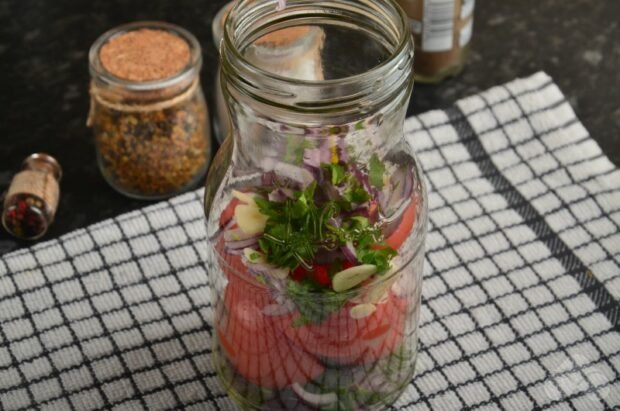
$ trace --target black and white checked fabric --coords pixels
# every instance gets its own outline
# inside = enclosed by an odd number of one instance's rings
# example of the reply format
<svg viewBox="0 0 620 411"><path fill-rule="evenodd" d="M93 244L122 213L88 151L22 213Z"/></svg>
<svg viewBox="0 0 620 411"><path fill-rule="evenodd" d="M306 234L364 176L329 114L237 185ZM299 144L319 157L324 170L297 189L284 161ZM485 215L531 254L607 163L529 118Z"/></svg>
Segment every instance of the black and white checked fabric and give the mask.
<svg viewBox="0 0 620 411"><path fill-rule="evenodd" d="M541 407L596 410L620 406L620 170L614 168L577 119L560 91L546 74L539 73L460 101L448 110L431 112L406 120L406 139L414 145L425 170L429 189L430 221L424 279L419 361L416 376L392 409L528 409ZM200 190L82 229L48 242L0 257L0 410L189 409L235 410L219 384L211 366L211 317L209 277L204 268L205 234Z"/></svg>

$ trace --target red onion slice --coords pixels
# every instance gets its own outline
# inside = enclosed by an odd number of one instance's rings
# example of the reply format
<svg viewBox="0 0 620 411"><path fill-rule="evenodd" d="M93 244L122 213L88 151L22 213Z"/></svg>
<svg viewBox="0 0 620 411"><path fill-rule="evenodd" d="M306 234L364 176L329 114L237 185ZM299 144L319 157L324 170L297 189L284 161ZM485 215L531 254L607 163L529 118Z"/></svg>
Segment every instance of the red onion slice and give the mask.
<svg viewBox="0 0 620 411"><path fill-rule="evenodd" d="M259 237L257 236L253 236L253 237L242 240L236 241L225 241L225 245L226 249L231 250L242 250L245 248L249 248L256 245L258 242Z"/></svg>
<svg viewBox="0 0 620 411"><path fill-rule="evenodd" d="M293 390L301 399L314 406L325 406L333 404L338 401L338 396L332 392L328 393L320 394L311 393L303 389L297 382L291 385Z"/></svg>
<svg viewBox="0 0 620 411"><path fill-rule="evenodd" d="M284 202L289 199L293 199L294 195L293 191L287 188L278 188L269 193L268 198L270 201L275 202Z"/></svg>
<svg viewBox="0 0 620 411"><path fill-rule="evenodd" d="M352 263L357 263L358 261L356 254L356 251L351 241L348 241L345 246L344 245L341 249L343 254L348 261Z"/></svg>
<svg viewBox="0 0 620 411"><path fill-rule="evenodd" d="M238 228L233 229L229 229L224 232L224 241L229 242L237 242L253 238L257 239L258 237L254 234L248 234Z"/></svg>
<svg viewBox="0 0 620 411"><path fill-rule="evenodd" d="M380 196L380 200L383 199L383 201L380 205L382 209L382 214L389 218L402 207L403 203L412 197L413 189L413 176L411 171L406 167L399 167L390 178L391 185L393 191L387 195Z"/></svg>
<svg viewBox="0 0 620 411"><path fill-rule="evenodd" d="M272 158L267 157L262 160L261 165L265 171L274 171L278 175L283 176L299 183L305 187L311 184L315 179L311 172L304 168L286 163Z"/></svg>

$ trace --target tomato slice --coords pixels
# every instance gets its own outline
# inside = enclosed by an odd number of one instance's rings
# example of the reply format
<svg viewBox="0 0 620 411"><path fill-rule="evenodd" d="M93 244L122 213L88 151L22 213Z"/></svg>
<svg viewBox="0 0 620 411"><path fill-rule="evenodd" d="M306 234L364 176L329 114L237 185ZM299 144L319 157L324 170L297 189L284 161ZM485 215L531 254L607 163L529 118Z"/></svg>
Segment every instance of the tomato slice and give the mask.
<svg viewBox="0 0 620 411"><path fill-rule="evenodd" d="M280 389L295 383L303 384L323 373L325 368L312 356L320 356L341 364L366 363L377 360L388 355L401 344L404 337L407 305L406 300L395 296L390 291L386 302L376 305L376 310L366 318L354 319L350 316L350 309L355 305L349 302L340 310L318 324L310 324L298 327L292 326L296 315L268 316L262 312L267 305L275 303L269 292L253 281L240 257L225 252L223 237L215 244L221 267L229 281L223 297L223 307L216 329L221 347L238 372L249 381L261 387ZM386 244L395 249L400 248L413 228L416 216L416 203L413 199L405 211L398 227L386 240ZM233 199L221 215L220 223L223 227L233 216L238 200Z"/></svg>
<svg viewBox="0 0 620 411"><path fill-rule="evenodd" d="M221 315L217 322L217 334L222 348L238 373L252 383L262 387L280 389L295 383L303 384L324 372L323 366L311 356L292 344L286 337L282 331L284 324L290 324L291 316L267 316L262 311L264 307L274 302L267 290L255 286L242 279L230 277L222 302L225 307L222 311L227 315Z"/></svg>
<svg viewBox="0 0 620 411"><path fill-rule="evenodd" d="M414 198L412 198L409 205L403 214L402 219L399 225L396 229L385 241L387 245L395 250L399 249L405 241L409 235L413 227L416 217L416 209L417 203Z"/></svg>
<svg viewBox="0 0 620 411"><path fill-rule="evenodd" d="M391 354L403 341L406 329L407 309L407 303L405 299L393 296L390 300L391 305L390 326L384 333L379 336L369 340L362 355L357 358L356 363L368 363L376 361Z"/></svg>
<svg viewBox="0 0 620 411"><path fill-rule="evenodd" d="M285 334L309 353L321 356L342 364L348 364L367 361L374 357L379 358L390 353L390 347L395 348L400 341L387 341L395 335L402 335L402 326L405 320L404 311L400 306L400 301L390 293L386 302L376 305L376 310L369 316L359 319L352 319L349 313L354 304L348 303L339 311L331 315L321 323L295 327L291 325L284 328Z"/></svg>
<svg viewBox="0 0 620 411"><path fill-rule="evenodd" d="M247 272L247 268L243 262L241 256L228 253L225 249L225 243L222 235L220 237L215 246L218 262L221 269L228 279L236 279L245 278L249 281L253 281Z"/></svg>
<svg viewBox="0 0 620 411"><path fill-rule="evenodd" d="M240 202L237 198L233 198L231 201L223 211L220 216L220 227L224 227L234 216L234 212L236 207Z"/></svg>

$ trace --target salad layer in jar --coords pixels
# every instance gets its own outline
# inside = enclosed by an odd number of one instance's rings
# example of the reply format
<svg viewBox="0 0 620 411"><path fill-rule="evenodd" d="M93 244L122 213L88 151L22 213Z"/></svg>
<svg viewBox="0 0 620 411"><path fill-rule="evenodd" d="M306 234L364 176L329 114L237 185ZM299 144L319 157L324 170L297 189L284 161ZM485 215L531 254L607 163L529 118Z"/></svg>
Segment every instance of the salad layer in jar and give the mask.
<svg viewBox="0 0 620 411"><path fill-rule="evenodd" d="M235 186L219 208L217 235L213 237L215 260L224 280L220 288L216 285L216 347L214 352L219 374L230 394L246 406L257 409L302 409L339 410L379 409L393 402L412 378L417 350L417 325L419 312L423 238L425 234L425 201L413 158L404 151L380 159L376 153L361 159L339 136L284 146L280 156L261 158L259 175Z"/></svg>

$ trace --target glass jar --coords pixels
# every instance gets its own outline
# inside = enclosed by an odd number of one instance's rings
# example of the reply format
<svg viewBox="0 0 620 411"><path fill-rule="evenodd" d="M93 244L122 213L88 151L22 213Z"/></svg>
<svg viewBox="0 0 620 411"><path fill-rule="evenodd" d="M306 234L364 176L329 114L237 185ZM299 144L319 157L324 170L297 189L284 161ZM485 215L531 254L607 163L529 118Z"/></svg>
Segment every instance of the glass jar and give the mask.
<svg viewBox="0 0 620 411"><path fill-rule="evenodd" d="M463 69L469 53L473 28L473 20L475 0L397 0L410 18L410 28L414 37L416 51L415 68L415 80L424 83L438 83L461 72Z"/></svg>
<svg viewBox="0 0 620 411"><path fill-rule="evenodd" d="M14 236L26 240L35 240L41 238L47 231L55 216L60 196L59 184L62 174L61 167L54 157L44 153L36 153L27 157L22 164L22 170L14 176L12 180L3 202L2 223L6 230Z"/></svg>
<svg viewBox="0 0 620 411"><path fill-rule="evenodd" d="M214 85L215 99L215 105L214 129L216 140L220 143L222 143L230 131L230 117L221 88L220 75L220 70L218 66ZM221 8L215 16L212 22L212 34L215 48L219 51L221 42L223 36L224 24L227 16L234 3L233 2L229 2Z"/></svg>
<svg viewBox="0 0 620 411"><path fill-rule="evenodd" d="M222 90L232 117L232 138L227 138L214 160L207 179L205 198L208 242L207 257L215 307L213 357L218 374L228 393L246 409L335 410L380 409L393 402L412 379L417 355L423 257L427 223L427 196L419 164L403 134L404 117L412 89L413 46L406 17L393 0L358 0L338 1L288 0L286 9L278 10L274 0L238 0L227 21L221 49ZM304 80L296 69L285 75L274 73L270 65L251 60L257 44L268 44L273 54L290 52L278 42L265 43L264 38L289 29L322 32L323 42L318 56L323 78L319 80Z"/></svg>
<svg viewBox="0 0 620 411"><path fill-rule="evenodd" d="M102 35L92 46L89 55L91 79L91 108L88 121L94 132L98 165L106 181L116 190L130 197L141 199L160 199L175 195L199 184L206 172L211 152L209 117L199 78L202 59L200 46L194 36L180 27L161 22L137 22L115 28ZM127 64L120 70L128 75L111 72L102 59L102 50L114 40L133 33L144 34L154 33L158 36L151 45L149 38L131 39L122 45L126 49L119 49L117 65ZM149 60L148 55L163 47L161 41L180 39L186 44L188 51L187 63L172 72L163 64L178 64L178 61L168 61L164 55ZM137 56L146 55L143 61L124 63L122 53L127 51ZM161 38L163 34L171 36Z"/></svg>
<svg viewBox="0 0 620 411"><path fill-rule="evenodd" d="M248 61L274 74L304 80L314 81L323 79L320 54L324 39L324 32L318 27L311 27L307 26L302 29L296 28L289 28L277 31L263 37L252 45L246 52L244 56ZM230 131L230 115L221 89L220 70L217 71L215 87L216 117L214 123L214 128L217 140L221 143ZM232 2L222 7L215 17L212 24L212 33L216 48L219 50L223 36L225 20L234 3ZM277 43L277 47L272 46Z"/></svg>

